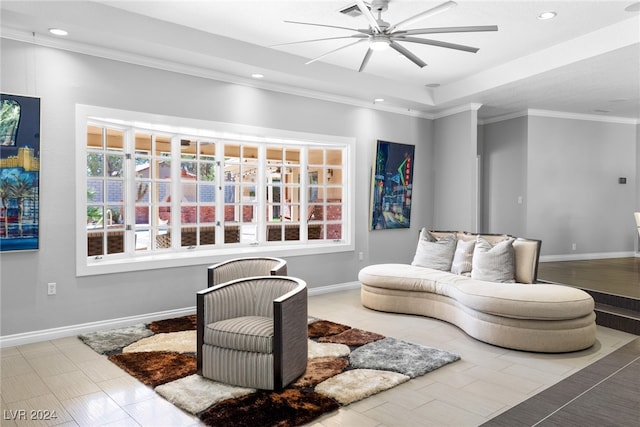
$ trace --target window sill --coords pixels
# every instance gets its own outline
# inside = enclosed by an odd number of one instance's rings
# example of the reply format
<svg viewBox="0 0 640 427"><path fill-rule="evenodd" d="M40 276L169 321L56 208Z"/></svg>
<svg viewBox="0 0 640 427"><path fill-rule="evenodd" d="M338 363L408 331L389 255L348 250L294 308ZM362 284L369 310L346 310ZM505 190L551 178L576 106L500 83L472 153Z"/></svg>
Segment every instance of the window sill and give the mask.
<svg viewBox="0 0 640 427"><path fill-rule="evenodd" d="M131 258L104 258L99 260L88 258L85 263L78 263L76 273L77 277L139 271L199 265L211 265L235 257L265 255L283 257L317 255L333 253L350 252L355 250L354 245L344 242L317 242L319 243L291 244L279 246L256 245L215 249L199 249L176 252L171 251L149 255L144 255Z"/></svg>

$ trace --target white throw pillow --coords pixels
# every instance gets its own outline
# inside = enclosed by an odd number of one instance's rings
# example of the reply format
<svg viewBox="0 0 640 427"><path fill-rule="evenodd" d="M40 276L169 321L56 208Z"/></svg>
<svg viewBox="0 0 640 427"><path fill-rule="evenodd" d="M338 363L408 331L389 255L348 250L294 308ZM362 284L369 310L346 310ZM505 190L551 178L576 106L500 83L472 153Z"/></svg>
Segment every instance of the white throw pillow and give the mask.
<svg viewBox="0 0 640 427"><path fill-rule="evenodd" d="M437 240L433 235L423 228L420 235L416 251L412 265L446 271L450 271L453 258L455 252L457 239L455 234L447 235Z"/></svg>
<svg viewBox="0 0 640 427"><path fill-rule="evenodd" d="M472 264L473 254L476 242L475 240L465 240L459 239L457 243L456 249L452 263L451 270L452 273L460 275L470 273L472 270Z"/></svg>
<svg viewBox="0 0 640 427"><path fill-rule="evenodd" d="M506 283L515 283L515 252L513 246L514 239L512 238L498 242L494 245L478 235L476 242L473 255L472 264L471 278L486 281Z"/></svg>

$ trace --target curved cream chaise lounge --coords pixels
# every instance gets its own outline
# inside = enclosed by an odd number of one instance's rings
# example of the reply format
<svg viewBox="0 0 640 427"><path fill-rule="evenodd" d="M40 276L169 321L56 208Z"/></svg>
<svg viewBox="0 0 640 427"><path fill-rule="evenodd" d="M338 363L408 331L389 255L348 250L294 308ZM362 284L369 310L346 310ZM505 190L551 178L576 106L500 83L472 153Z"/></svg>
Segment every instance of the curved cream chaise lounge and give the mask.
<svg viewBox="0 0 640 427"><path fill-rule="evenodd" d="M380 264L367 266L358 273L361 284L361 302L366 307L381 311L428 316L446 321L459 327L469 335L481 341L503 347L519 350L541 352L565 352L581 350L592 346L596 339L596 328L593 297L581 290L563 285L539 283L535 280L540 242L518 238L514 244L516 260L516 280L522 283L497 283L479 280L445 271L405 264Z"/></svg>

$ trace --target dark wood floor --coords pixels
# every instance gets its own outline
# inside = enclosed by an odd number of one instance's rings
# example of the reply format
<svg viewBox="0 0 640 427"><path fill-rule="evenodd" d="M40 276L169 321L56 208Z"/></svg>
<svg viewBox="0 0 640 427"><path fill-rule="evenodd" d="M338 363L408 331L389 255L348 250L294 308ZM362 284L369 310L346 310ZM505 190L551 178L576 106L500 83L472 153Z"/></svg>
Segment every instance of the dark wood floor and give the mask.
<svg viewBox="0 0 640 427"><path fill-rule="evenodd" d="M640 426L640 341L640 337L630 343L557 384L547 389L485 423L482 427L555 426ZM611 294L640 299L640 258L620 258L580 261L546 262L539 264L538 279L546 281L564 284L607 294Z"/></svg>
<svg viewBox="0 0 640 427"><path fill-rule="evenodd" d="M611 426L619 427L640 425L640 351L640 337L600 360L485 423L482 427L555 426Z"/></svg>
<svg viewBox="0 0 640 427"><path fill-rule="evenodd" d="M539 280L554 282L616 295L620 295L640 299L640 258L636 257L623 258L551 262L539 262L538 275Z"/></svg>

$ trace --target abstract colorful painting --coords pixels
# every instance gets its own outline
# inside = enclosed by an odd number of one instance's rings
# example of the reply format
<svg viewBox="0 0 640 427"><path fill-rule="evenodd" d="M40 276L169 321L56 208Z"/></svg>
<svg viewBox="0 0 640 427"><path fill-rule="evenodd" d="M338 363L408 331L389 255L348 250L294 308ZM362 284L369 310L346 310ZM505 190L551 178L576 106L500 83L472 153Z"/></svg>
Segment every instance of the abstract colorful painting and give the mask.
<svg viewBox="0 0 640 427"><path fill-rule="evenodd" d="M412 188L415 146L411 145L390 142L378 140L372 182L370 230L402 228L410 228Z"/></svg>
<svg viewBox="0 0 640 427"><path fill-rule="evenodd" d="M5 94L1 93L0 98L1 111L0 117L0 252L11 251L34 250L39 248L39 192L40 170L40 98Z"/></svg>

